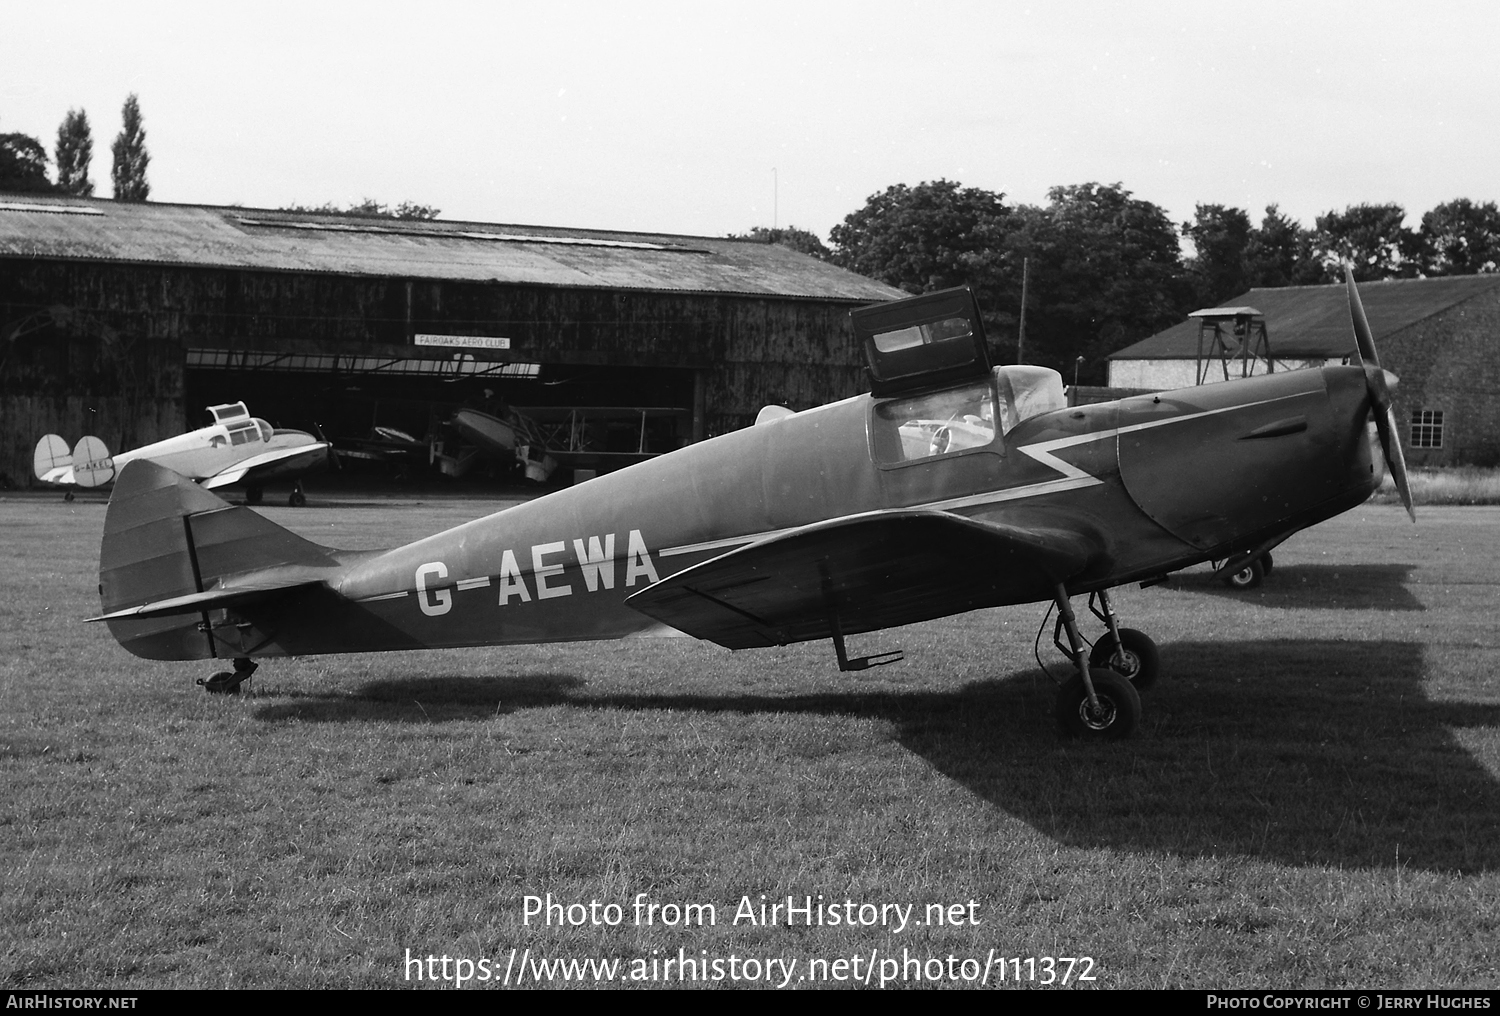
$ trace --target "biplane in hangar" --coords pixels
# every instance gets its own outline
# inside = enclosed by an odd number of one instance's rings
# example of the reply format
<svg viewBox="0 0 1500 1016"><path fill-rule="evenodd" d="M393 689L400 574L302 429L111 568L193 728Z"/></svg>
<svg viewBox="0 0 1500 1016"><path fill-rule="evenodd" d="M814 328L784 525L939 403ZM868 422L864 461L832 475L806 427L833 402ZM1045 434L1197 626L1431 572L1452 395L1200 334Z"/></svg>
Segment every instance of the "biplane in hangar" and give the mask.
<svg viewBox="0 0 1500 1016"><path fill-rule="evenodd" d="M686 447L386 552L343 552L311 543L145 459L123 470L108 510L101 554L102 617L119 643L138 656L159 660L232 659L234 668L201 682L217 692L236 689L261 657L685 634L737 650L827 639L843 671L892 662L898 653L849 658L846 637L1004 603L1051 602L1060 614L1053 640L1071 663L1055 711L1064 733L1094 738L1126 737L1140 716L1139 691L1158 677L1158 653L1148 636L1118 624L1108 592L1120 584L1150 580L1203 561L1247 559L1296 531L1362 504L1383 478L1382 457L1411 511L1404 463L1390 412L1390 390L1351 277L1347 282L1359 364L1292 371L1085 406L1068 406L1058 373L1035 366L991 366L977 309L967 290L951 290L856 310L852 320L868 361L871 392L816 409L763 413L755 426ZM1071 601L1084 595L1105 629L1089 649Z"/></svg>
<svg viewBox="0 0 1500 1016"><path fill-rule="evenodd" d="M259 503L266 483L293 480L289 504L296 507L306 504L301 477L328 468L331 445L303 431L274 428L264 420L251 417L244 402L207 407L215 422L208 426L111 456L101 439L85 435L71 450L61 436L49 433L39 440L34 453L34 473L41 482L66 488L69 501L75 490L101 488L113 482L128 463L138 460L153 462L212 489L234 486L244 487L247 503Z"/></svg>

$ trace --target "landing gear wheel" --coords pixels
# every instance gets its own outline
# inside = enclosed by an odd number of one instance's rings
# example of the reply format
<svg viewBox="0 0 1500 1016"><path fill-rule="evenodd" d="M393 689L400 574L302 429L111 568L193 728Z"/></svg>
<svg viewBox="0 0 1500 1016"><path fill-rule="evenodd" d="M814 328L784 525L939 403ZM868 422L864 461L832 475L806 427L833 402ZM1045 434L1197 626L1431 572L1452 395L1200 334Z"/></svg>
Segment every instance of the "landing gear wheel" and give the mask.
<svg viewBox="0 0 1500 1016"><path fill-rule="evenodd" d="M207 679L199 679L197 683L207 692L213 694L238 694L240 681L235 673L231 671L218 672Z"/></svg>
<svg viewBox="0 0 1500 1016"><path fill-rule="evenodd" d="M261 503L263 495L263 491L261 487L257 486L251 486L246 488L245 495L245 503L248 505L257 505Z"/></svg>
<svg viewBox="0 0 1500 1016"><path fill-rule="evenodd" d="M207 692L213 694L238 694L242 683L250 678L258 668L258 664L248 658L236 658L233 662L234 670L216 673L207 679L200 679L196 682Z"/></svg>
<svg viewBox="0 0 1500 1016"><path fill-rule="evenodd" d="M73 491L67 491L64 495L65 502L72 503L75 499L75 495Z"/></svg>
<svg viewBox="0 0 1500 1016"><path fill-rule="evenodd" d="M300 489L296 489L289 495L288 504L292 507L303 507L306 503L306 499L305 495Z"/></svg>
<svg viewBox="0 0 1500 1016"><path fill-rule="evenodd" d="M1077 674L1061 687L1056 703L1055 713L1062 736L1096 741L1125 739L1135 730L1141 714L1140 696L1128 680L1111 670L1089 668L1098 708L1091 708L1082 677Z"/></svg>
<svg viewBox="0 0 1500 1016"><path fill-rule="evenodd" d="M1260 560L1264 575L1268 575L1272 572L1273 560L1271 553L1267 552L1261 556Z"/></svg>
<svg viewBox="0 0 1500 1016"><path fill-rule="evenodd" d="M1248 590L1253 589L1261 585L1265 572L1263 565L1259 558L1249 562L1239 570L1225 576L1224 581L1231 589L1240 590Z"/></svg>
<svg viewBox="0 0 1500 1016"><path fill-rule="evenodd" d="M1114 652L1112 641L1107 635L1095 644L1089 658L1090 671L1108 669L1128 680L1137 691L1152 687L1159 675L1160 665L1159 652L1155 643L1142 632L1132 629L1119 629L1121 647L1119 652Z"/></svg>

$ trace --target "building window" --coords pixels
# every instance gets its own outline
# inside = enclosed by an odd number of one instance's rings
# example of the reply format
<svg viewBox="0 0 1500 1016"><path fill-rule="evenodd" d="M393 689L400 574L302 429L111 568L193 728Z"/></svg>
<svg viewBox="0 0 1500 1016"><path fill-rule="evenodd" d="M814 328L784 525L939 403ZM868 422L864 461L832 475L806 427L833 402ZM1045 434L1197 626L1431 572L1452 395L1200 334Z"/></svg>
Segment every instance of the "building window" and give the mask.
<svg viewBox="0 0 1500 1016"><path fill-rule="evenodd" d="M1443 443L1443 410L1413 410L1411 418L1410 445L1414 448L1441 448Z"/></svg>

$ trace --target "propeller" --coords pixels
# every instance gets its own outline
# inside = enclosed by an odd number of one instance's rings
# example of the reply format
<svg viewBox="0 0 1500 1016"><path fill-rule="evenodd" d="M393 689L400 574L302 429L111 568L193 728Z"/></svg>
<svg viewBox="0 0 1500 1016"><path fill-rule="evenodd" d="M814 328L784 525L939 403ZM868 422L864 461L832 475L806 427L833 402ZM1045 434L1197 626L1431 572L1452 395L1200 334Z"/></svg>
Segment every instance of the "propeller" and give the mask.
<svg viewBox="0 0 1500 1016"><path fill-rule="evenodd" d="M342 461L333 443L326 435L320 423L314 421L314 428L319 439L327 444L327 460L331 471L340 471L342 467Z"/></svg>
<svg viewBox="0 0 1500 1016"><path fill-rule="evenodd" d="M1356 359L1364 371L1376 426L1386 463L1406 510L1412 521L1416 521L1398 429L1393 409L1390 391L1394 377L1381 368L1373 337L1350 266L1345 264L1346 287L1356 342Z"/></svg>

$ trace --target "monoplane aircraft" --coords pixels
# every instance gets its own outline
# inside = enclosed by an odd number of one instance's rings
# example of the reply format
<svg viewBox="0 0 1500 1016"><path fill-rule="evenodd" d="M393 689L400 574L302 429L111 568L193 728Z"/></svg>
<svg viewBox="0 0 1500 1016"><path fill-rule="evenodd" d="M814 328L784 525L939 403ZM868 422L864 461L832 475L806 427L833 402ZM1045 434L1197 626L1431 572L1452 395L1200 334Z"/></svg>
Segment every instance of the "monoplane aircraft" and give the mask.
<svg viewBox="0 0 1500 1016"><path fill-rule="evenodd" d="M967 290L951 290L857 310L852 317L868 361L871 393L803 412L764 412L756 425L681 449L386 552L343 552L309 542L149 461L132 462L120 475L106 518L101 557L102 618L118 641L138 656L162 660L232 658L234 667L202 682L212 691L234 690L255 669L254 657L686 634L737 650L828 638L843 671L893 662L899 652L849 659L846 636L996 605L1050 600L1060 614L1053 641L1071 662L1055 711L1064 733L1094 738L1126 737L1141 715L1138 691L1157 679L1158 653L1148 636L1118 624L1107 593L1204 561L1250 558L1292 533L1364 502L1382 480L1381 452L1410 511L1404 463L1390 410L1389 387L1351 278L1347 284L1360 364L1291 371L1085 406L1068 406L1058 373L1032 365L991 368L977 311ZM1084 594L1105 630L1089 650L1071 601Z"/></svg>
<svg viewBox="0 0 1500 1016"><path fill-rule="evenodd" d="M98 488L113 482L129 462L140 460L155 462L211 489L239 485L245 488L247 504L259 503L266 483L290 479L295 483L288 503L295 507L306 503L300 477L327 468L330 444L302 431L272 428L266 421L251 417L243 402L208 407L215 421L212 425L112 456L99 438L85 435L71 451L62 437L50 433L39 440L34 454L34 472L41 482L67 487L70 501L74 490Z"/></svg>

